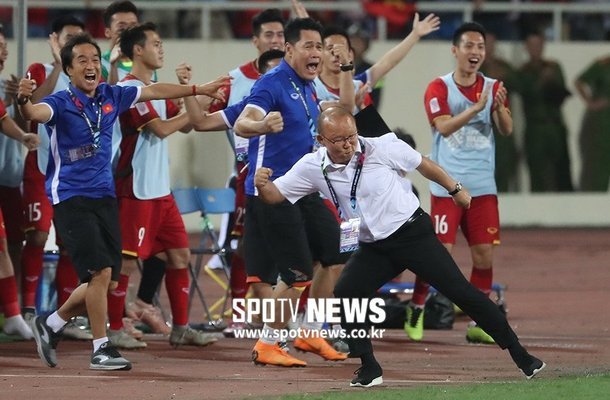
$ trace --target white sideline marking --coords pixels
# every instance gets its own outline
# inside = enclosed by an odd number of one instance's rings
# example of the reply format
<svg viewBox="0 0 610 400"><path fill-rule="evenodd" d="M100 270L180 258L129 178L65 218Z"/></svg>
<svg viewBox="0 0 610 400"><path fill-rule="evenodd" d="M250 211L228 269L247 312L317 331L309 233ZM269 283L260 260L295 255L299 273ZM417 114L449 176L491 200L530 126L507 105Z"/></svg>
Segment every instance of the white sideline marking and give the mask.
<svg viewBox="0 0 610 400"><path fill-rule="evenodd" d="M495 382L476 380L452 380L448 379L426 380L411 379L413 380L389 379L384 379L384 384L409 384L414 383L437 384L449 384L453 383L460 384L466 384L499 383ZM225 381L260 381L261 377L240 377L242 376L224 377L217 376L208 379L203 377L202 380ZM340 382L347 381L347 378L343 379L317 378L297 378L298 382Z"/></svg>

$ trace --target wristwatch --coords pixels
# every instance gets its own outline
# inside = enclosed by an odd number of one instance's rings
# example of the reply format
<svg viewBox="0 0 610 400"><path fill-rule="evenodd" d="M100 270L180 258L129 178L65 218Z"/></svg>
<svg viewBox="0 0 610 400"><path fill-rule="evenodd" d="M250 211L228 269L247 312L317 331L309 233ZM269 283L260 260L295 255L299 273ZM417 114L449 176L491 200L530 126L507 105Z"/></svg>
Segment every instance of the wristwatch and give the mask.
<svg viewBox="0 0 610 400"><path fill-rule="evenodd" d="M354 70L354 64L352 63L348 63L350 64L340 64L340 70L345 72Z"/></svg>
<svg viewBox="0 0 610 400"><path fill-rule="evenodd" d="M462 186L461 182L458 181L455 186L454 190L448 192L449 195L453 196L460 192L462 190Z"/></svg>
<svg viewBox="0 0 610 400"><path fill-rule="evenodd" d="M30 101L30 97L18 97L17 100L17 104L20 105L24 105L28 102Z"/></svg>

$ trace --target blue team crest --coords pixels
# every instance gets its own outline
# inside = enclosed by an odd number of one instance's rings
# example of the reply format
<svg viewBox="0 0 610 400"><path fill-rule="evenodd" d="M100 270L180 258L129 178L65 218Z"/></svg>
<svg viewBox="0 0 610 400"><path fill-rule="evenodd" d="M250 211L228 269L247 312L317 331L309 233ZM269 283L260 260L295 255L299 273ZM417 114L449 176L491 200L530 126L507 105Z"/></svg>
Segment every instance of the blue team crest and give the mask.
<svg viewBox="0 0 610 400"><path fill-rule="evenodd" d="M293 100L297 100L299 98L299 94L297 93L291 93L290 96Z"/></svg>

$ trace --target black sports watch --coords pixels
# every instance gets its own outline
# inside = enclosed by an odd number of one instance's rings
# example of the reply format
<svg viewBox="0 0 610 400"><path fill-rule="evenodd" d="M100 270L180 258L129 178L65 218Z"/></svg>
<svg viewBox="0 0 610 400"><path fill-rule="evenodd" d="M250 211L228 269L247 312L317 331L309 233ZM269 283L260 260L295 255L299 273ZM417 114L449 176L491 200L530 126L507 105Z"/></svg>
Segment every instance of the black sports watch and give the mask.
<svg viewBox="0 0 610 400"><path fill-rule="evenodd" d="M353 63L350 63L346 64L340 64L340 70L344 72L350 71L354 70L354 65Z"/></svg>
<svg viewBox="0 0 610 400"><path fill-rule="evenodd" d="M460 192L462 190L462 186L461 182L458 181L455 186L454 190L448 192L449 195L453 196Z"/></svg>

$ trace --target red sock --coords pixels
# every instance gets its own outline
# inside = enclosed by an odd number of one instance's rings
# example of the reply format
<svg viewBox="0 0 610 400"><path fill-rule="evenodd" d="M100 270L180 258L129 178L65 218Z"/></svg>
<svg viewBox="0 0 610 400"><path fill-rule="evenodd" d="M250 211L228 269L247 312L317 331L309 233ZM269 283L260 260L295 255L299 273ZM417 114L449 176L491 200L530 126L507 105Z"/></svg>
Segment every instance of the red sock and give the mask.
<svg viewBox="0 0 610 400"><path fill-rule="evenodd" d="M470 283L477 288L487 295L491 294L493 276L493 272L492 268L483 269L473 266L471 274Z"/></svg>
<svg viewBox="0 0 610 400"><path fill-rule="evenodd" d="M298 310L299 313L304 313L306 309L307 301L309 297L310 287L312 286L308 285L303 291L301 294L299 301L299 305Z"/></svg>
<svg viewBox="0 0 610 400"><path fill-rule="evenodd" d="M58 308L65 303L73 291L74 291L80 282L75 269L70 258L67 254L60 254L60 256L57 264L55 282L57 293Z"/></svg>
<svg viewBox="0 0 610 400"><path fill-rule="evenodd" d="M188 301L190 284L188 270L185 268L179 269L168 267L166 270L165 282L172 313L173 325L183 326L188 324Z"/></svg>
<svg viewBox="0 0 610 400"><path fill-rule="evenodd" d="M414 288L413 296L411 300L413 304L420 306L424 306L428 294L430 285L418 276L416 277Z"/></svg>
<svg viewBox="0 0 610 400"><path fill-rule="evenodd" d="M118 330L122 329L123 325L122 319L124 314L125 301L129 280L129 275L121 274L119 280L117 288L109 292L108 297L108 307L109 329L112 330Z"/></svg>
<svg viewBox="0 0 610 400"><path fill-rule="evenodd" d="M234 254L231 260L231 271L230 279L231 295L233 299L245 298L248 289L246 269L244 260L240 255Z"/></svg>
<svg viewBox="0 0 610 400"><path fill-rule="evenodd" d="M17 293L17 287L15 277L15 275L0 279L0 302L4 307L4 314L5 318L13 317L20 314L20 308Z"/></svg>
<svg viewBox="0 0 610 400"><path fill-rule="evenodd" d="M34 308L36 304L36 293L42 269L44 249L44 246L36 246L26 243L22 251L21 264L22 273L21 280L22 302L23 307Z"/></svg>

